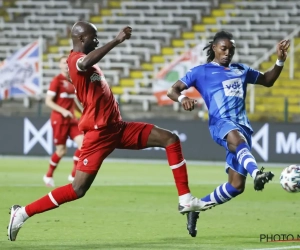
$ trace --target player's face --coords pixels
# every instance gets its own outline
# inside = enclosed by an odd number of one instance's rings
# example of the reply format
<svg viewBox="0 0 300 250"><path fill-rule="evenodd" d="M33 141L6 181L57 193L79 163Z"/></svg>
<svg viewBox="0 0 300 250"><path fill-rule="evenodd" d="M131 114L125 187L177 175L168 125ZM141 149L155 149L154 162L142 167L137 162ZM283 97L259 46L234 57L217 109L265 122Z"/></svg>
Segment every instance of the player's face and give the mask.
<svg viewBox="0 0 300 250"><path fill-rule="evenodd" d="M228 66L230 63L234 55L235 51L235 44L233 40L226 39L222 39L217 42L217 43L213 45L213 49L215 53L215 57L214 61L215 61L221 65L226 66Z"/></svg>
<svg viewBox="0 0 300 250"><path fill-rule="evenodd" d="M99 42L98 38L97 37L97 31L96 27L93 27L92 29L85 38L84 45L83 43L84 49L85 54L87 54L94 50L98 46Z"/></svg>
<svg viewBox="0 0 300 250"><path fill-rule="evenodd" d="M67 73L68 73L68 71L67 58L63 57L64 58L61 58L59 66L62 72Z"/></svg>

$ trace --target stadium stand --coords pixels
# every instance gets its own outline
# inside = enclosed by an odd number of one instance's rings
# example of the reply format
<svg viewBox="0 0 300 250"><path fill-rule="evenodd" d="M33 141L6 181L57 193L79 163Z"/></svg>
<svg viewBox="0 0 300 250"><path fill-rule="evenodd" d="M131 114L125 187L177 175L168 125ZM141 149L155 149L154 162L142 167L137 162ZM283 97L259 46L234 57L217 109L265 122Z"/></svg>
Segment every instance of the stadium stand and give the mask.
<svg viewBox="0 0 300 250"><path fill-rule="evenodd" d="M103 59L100 65L105 71L107 77L111 83L114 94L121 96L123 102L151 103L155 104L156 100L152 93L153 76L165 65L188 49L196 45L199 41L211 39L216 31L223 29L232 32L237 43L237 53L234 60L258 67L263 71L269 69L275 63L276 55L269 54L276 42L294 32L295 37L299 35L298 29L300 22L300 6L297 0L241 1L201 1L189 0L185 1L173 0L113 0L100 2L91 0L81 1L59 0L29 0L15 1L2 0L5 10L0 13L0 29L3 35L0 41L0 59L3 59L17 48L41 36L44 38L45 53L43 57L44 69L44 91L53 76L57 71L57 61L60 56L69 52L70 48L69 30L72 24L78 20L88 20L94 23L99 31L99 39L102 44L113 38L122 26L129 24L134 28L134 35L131 40L119 46ZM255 120L270 118L281 121L285 119L285 111L288 110L288 121L296 120L300 113L300 73L296 71L300 54L298 46L300 39L294 38L295 49L293 66L288 61L282 75L273 88L268 89L255 87L255 113L249 116ZM262 64L256 65L263 55L269 55Z"/></svg>

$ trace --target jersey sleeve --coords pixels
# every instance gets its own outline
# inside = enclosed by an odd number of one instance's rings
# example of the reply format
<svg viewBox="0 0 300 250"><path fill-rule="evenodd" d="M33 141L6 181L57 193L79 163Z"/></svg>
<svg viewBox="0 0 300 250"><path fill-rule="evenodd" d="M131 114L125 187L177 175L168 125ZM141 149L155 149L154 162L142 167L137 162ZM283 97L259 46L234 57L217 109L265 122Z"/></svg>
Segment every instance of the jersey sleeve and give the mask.
<svg viewBox="0 0 300 250"><path fill-rule="evenodd" d="M72 57L68 63L69 70L76 70L78 72L85 72L85 70L80 69L78 66L78 62L80 62L80 60L84 60L83 59L86 55L82 53L79 53L72 56Z"/></svg>
<svg viewBox="0 0 300 250"><path fill-rule="evenodd" d="M193 87L191 86L195 86L196 80L194 74L194 69L195 68L191 69L187 72L185 76L180 79L180 81L184 83L187 87L188 88Z"/></svg>
<svg viewBox="0 0 300 250"><path fill-rule="evenodd" d="M51 82L47 91L47 95L55 97L57 95L59 88L59 82L56 76Z"/></svg>
<svg viewBox="0 0 300 250"><path fill-rule="evenodd" d="M259 75L260 75L260 72L249 67L248 68L246 78L246 83L253 84L255 84L257 80Z"/></svg>

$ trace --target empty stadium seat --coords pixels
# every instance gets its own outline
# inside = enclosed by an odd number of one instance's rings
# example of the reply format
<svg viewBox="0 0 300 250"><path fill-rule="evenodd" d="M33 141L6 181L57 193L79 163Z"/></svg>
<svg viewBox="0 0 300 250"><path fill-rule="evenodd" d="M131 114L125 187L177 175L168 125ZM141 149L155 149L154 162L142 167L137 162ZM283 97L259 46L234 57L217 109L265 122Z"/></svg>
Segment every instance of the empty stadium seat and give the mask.
<svg viewBox="0 0 300 250"><path fill-rule="evenodd" d="M152 85L159 70L172 60L200 42L207 42L212 38L216 31L224 29L232 32L237 45L237 50L234 60L242 62L251 66L271 50L278 40L286 37L300 26L300 7L297 0L284 1L280 0L258 1L224 1L170 0L109 0L99 2L95 0L78 1L64 0L22 0L22 1L6 1L6 13L0 17L0 29L3 35L0 41L0 55L2 59L17 48L24 45L41 36L44 38L44 84L46 89L50 80L58 71L57 61L60 56L70 52L71 42L69 36L71 25L78 20L88 20L94 23L99 31L99 37L101 45L114 38L121 28L125 25L130 25L134 28L132 39L118 46L105 57L100 65L104 70L114 93L123 96L123 101L144 101L155 102L152 93ZM280 94L298 96L290 91L281 91L284 82L288 81L289 73L285 67L280 79L272 91L268 89L256 92L257 116L252 115L255 119L259 119L258 112L265 112L262 107L264 102ZM260 69L265 70L274 64L275 60L273 56L270 62L261 63ZM297 87L299 75L294 73L293 87ZM293 103L293 112L297 110L297 104ZM283 109L280 107L274 107L274 112Z"/></svg>

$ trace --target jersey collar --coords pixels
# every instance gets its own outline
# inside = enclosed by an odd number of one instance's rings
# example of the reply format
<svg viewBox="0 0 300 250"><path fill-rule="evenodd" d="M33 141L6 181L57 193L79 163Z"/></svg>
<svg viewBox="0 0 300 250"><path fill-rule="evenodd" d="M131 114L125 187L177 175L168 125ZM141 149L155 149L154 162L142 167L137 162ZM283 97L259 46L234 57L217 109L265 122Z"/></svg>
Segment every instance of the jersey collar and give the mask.
<svg viewBox="0 0 300 250"><path fill-rule="evenodd" d="M221 65L213 61L210 62L210 63L217 66L221 66Z"/></svg>
<svg viewBox="0 0 300 250"><path fill-rule="evenodd" d="M213 61L209 62L214 65L219 66L226 68L230 68L231 66L231 65L230 63L228 67L221 66L220 64L219 64Z"/></svg>

